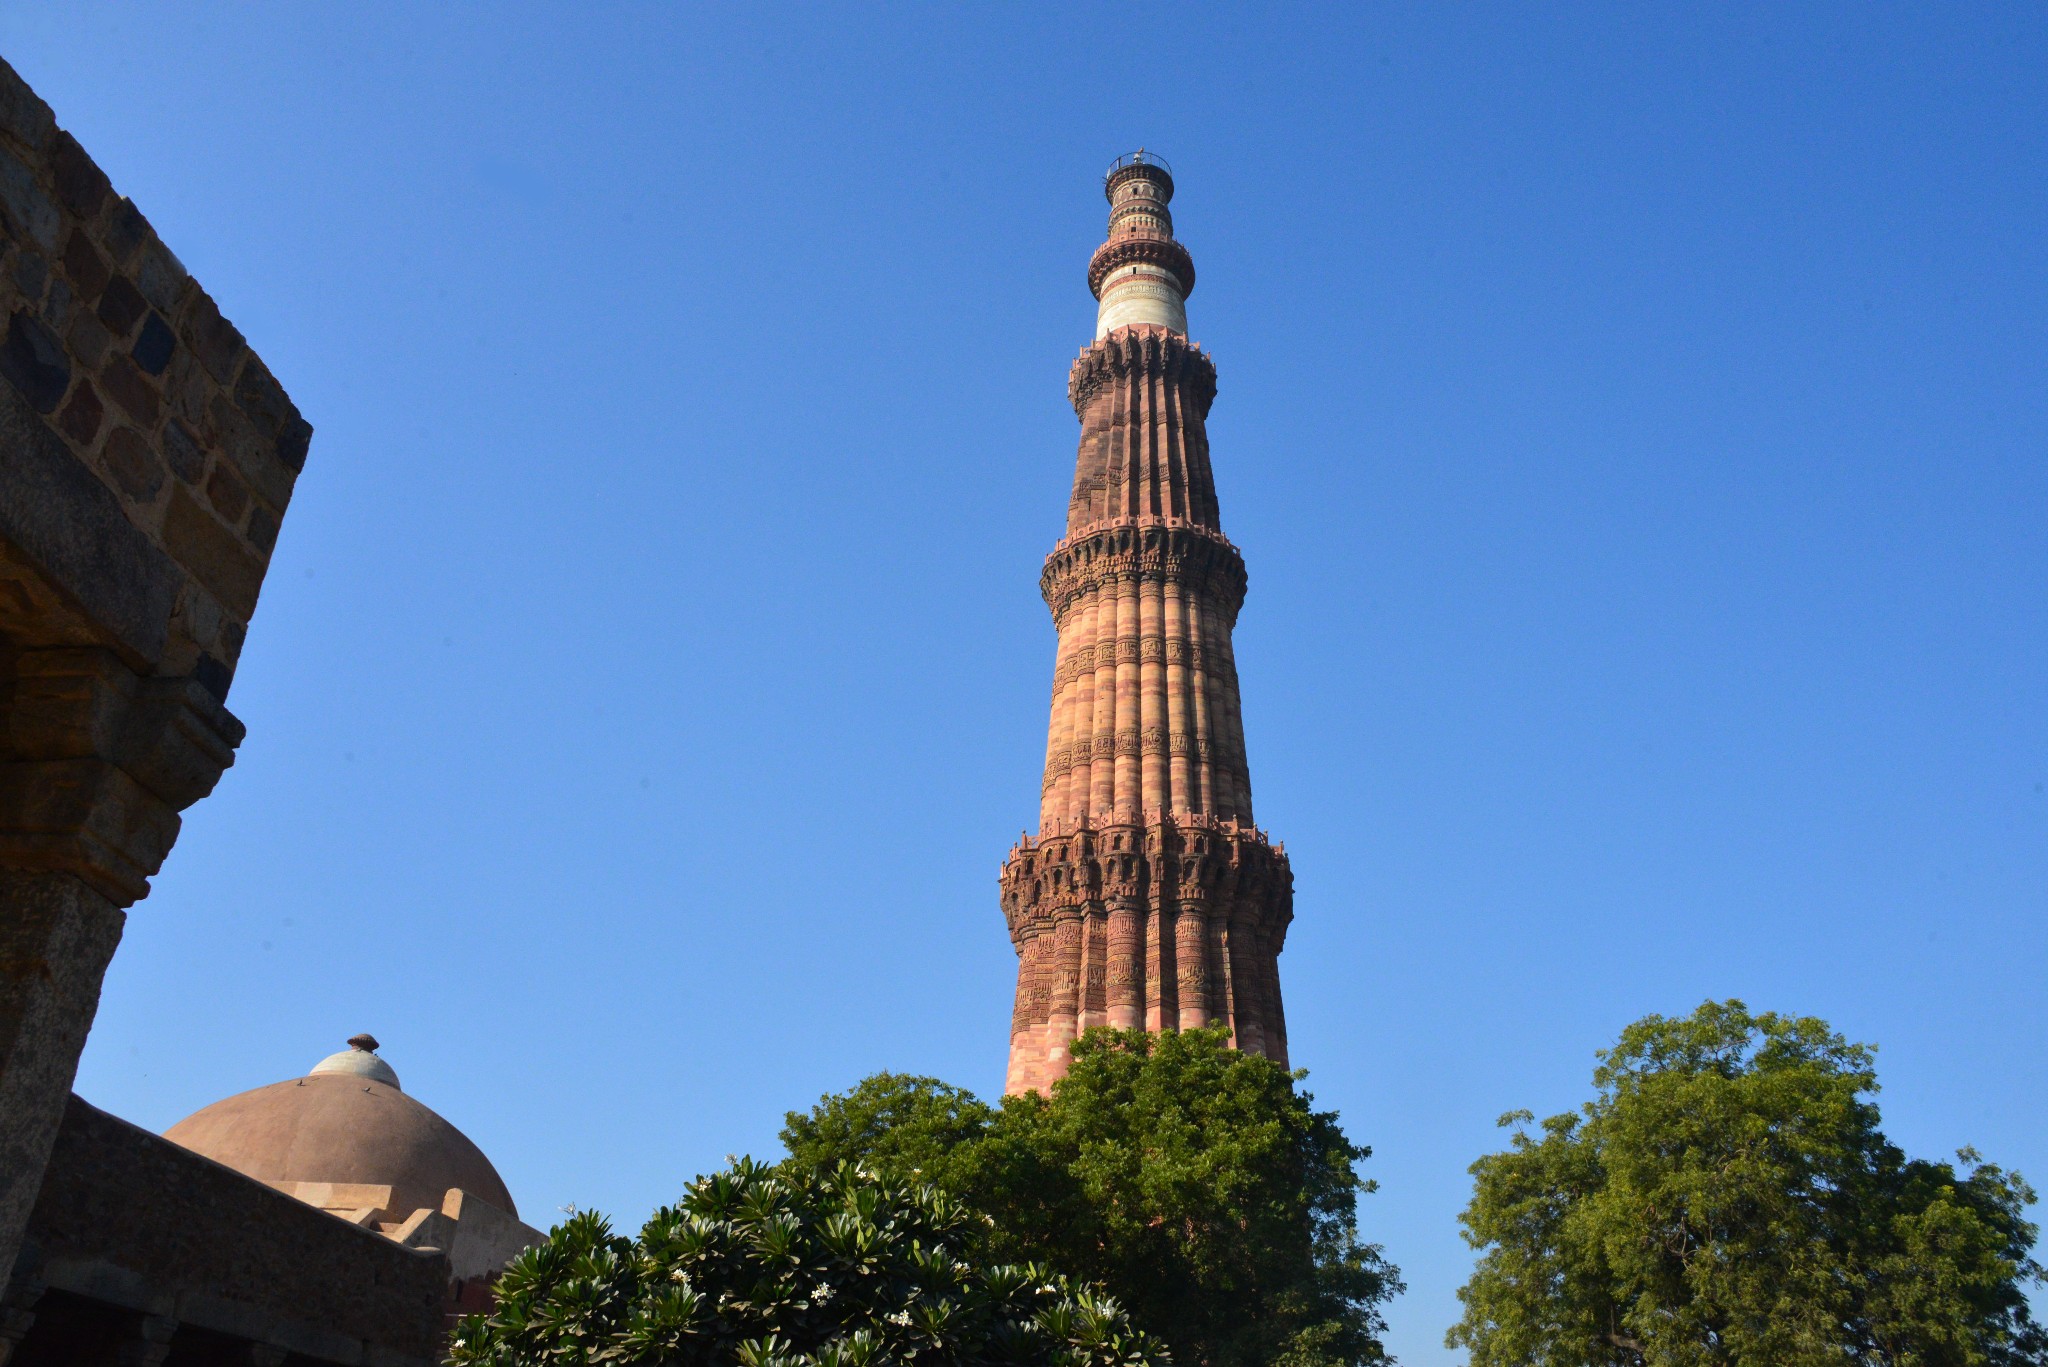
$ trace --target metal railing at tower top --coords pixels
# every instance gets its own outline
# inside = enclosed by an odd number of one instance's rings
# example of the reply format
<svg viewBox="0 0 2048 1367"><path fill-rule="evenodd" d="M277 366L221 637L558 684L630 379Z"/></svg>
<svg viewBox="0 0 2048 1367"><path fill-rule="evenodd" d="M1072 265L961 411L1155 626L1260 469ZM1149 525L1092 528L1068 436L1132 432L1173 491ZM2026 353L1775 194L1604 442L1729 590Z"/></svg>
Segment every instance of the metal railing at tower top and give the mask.
<svg viewBox="0 0 2048 1367"><path fill-rule="evenodd" d="M1171 178L1173 173L1170 163L1163 157L1144 148L1140 148L1136 151L1118 156L1105 173L1105 181L1114 176L1120 171L1132 166L1141 165L1156 167L1163 171Z"/></svg>

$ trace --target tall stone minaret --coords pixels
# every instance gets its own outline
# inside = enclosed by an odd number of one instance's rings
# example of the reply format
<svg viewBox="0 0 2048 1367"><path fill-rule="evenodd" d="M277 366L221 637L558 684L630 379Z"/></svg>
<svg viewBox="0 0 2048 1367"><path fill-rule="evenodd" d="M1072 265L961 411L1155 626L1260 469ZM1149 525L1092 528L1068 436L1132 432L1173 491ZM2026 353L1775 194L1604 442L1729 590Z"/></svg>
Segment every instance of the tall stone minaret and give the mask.
<svg viewBox="0 0 2048 1367"><path fill-rule="evenodd" d="M1106 179L1110 231L1089 264L1089 284L1099 303L1095 341L1073 364L1068 391L1082 429L1065 535L1047 559L1040 586L1059 632L1039 832L1016 845L1001 872L1002 903L1020 963L1005 1091L1044 1090L1065 1072L1072 1038L1093 1025L1159 1030L1227 1023L1238 1047L1287 1062L1277 960L1292 912L1292 879L1284 851L1254 827L1231 632L1247 586L1243 559L1222 533L1204 423L1216 388L1213 362L1186 337L1185 299L1195 283L1192 259L1172 235L1170 170L1143 151L1118 160Z"/></svg>

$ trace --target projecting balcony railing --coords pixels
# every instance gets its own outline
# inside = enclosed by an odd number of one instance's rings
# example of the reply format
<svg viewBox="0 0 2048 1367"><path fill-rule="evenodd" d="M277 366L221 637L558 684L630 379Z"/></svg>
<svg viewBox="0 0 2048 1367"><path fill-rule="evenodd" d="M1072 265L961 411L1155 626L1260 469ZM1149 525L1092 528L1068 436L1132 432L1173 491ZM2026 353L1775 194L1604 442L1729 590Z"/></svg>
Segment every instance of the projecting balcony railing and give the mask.
<svg viewBox="0 0 2048 1367"><path fill-rule="evenodd" d="M1134 152L1121 155L1115 159L1105 174L1105 180L1113 176L1119 171L1134 165L1144 165L1155 166L1172 176L1172 168L1165 158L1146 149L1141 148Z"/></svg>
<svg viewBox="0 0 2048 1367"><path fill-rule="evenodd" d="M1113 828L1138 829L1167 824L1184 831L1198 830L1250 837L1284 855L1284 843L1272 842L1264 830L1252 823L1206 813L1179 811L1169 814L1154 806L1135 814L1126 814L1124 819L1054 818L1044 822L1039 833L1022 832L1013 853L1034 851L1045 841L1087 832L1105 832Z"/></svg>
<svg viewBox="0 0 2048 1367"><path fill-rule="evenodd" d="M1090 521L1067 532L1055 545L1050 555L1054 555L1100 532L1124 529L1187 529L1205 538L1235 549L1234 544L1219 530L1183 516L1145 514L1141 515L1123 515Z"/></svg>

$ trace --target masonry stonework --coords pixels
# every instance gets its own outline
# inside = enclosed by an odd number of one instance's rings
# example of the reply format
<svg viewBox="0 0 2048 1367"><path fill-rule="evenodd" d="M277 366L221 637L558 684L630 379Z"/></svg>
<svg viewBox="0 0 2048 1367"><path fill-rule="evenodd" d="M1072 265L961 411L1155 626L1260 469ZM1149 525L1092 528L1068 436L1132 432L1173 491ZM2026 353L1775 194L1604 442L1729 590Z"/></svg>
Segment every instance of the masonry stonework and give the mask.
<svg viewBox="0 0 2048 1367"><path fill-rule="evenodd" d="M179 813L211 791L244 733L224 704L286 507L307 454L311 429L266 367L153 230L12 68L0 62L0 1275L12 1266L64 1112L79 1055L128 906L144 897L179 831Z"/></svg>
<svg viewBox="0 0 2048 1367"><path fill-rule="evenodd" d="M1164 1030L1226 1023L1238 1048L1288 1061L1277 964L1292 913L1292 877L1284 850L1255 827L1231 634L1247 588L1244 560L1222 531L1204 424L1217 388L1214 363L1186 337L1185 300L1195 278L1191 256L1172 236L1170 171L1141 153L1114 166L1105 186L1112 207L1109 235L1090 263L1089 283L1099 302L1097 339L1073 364L1068 392L1082 430L1065 535L1047 558L1040 585L1058 632L1039 830L1015 846L1001 872L1002 903L1019 965L1006 1092L1044 1090L1064 1074L1072 1039L1091 1026Z"/></svg>

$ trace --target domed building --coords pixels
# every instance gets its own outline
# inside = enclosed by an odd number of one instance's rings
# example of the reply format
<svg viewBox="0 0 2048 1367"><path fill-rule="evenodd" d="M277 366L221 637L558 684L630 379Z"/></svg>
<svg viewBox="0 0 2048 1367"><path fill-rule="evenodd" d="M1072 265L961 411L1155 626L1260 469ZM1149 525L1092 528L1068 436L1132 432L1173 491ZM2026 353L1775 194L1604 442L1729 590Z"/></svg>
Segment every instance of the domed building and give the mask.
<svg viewBox="0 0 2048 1367"><path fill-rule="evenodd" d="M396 1071L376 1053L378 1041L367 1034L351 1037L348 1049L319 1061L306 1075L245 1091L209 1105L164 1132L166 1139L358 1226L372 1229L409 1248L437 1248L449 1257L457 1283L453 1295L464 1302L515 1255L546 1236L519 1220L514 1200L488 1157L455 1126L403 1090Z"/></svg>
<svg viewBox="0 0 2048 1367"><path fill-rule="evenodd" d="M490 1159L454 1125L407 1092L372 1038L363 1034L305 1075L246 1091L209 1105L159 1136L70 1096L27 1220L11 1277L0 1285L0 1363L8 1367L193 1367L202 1363L285 1363L292 1367L432 1367L444 1360L446 1331L460 1314L491 1308L491 1283L512 1257L545 1237L519 1219L514 1200Z"/></svg>

